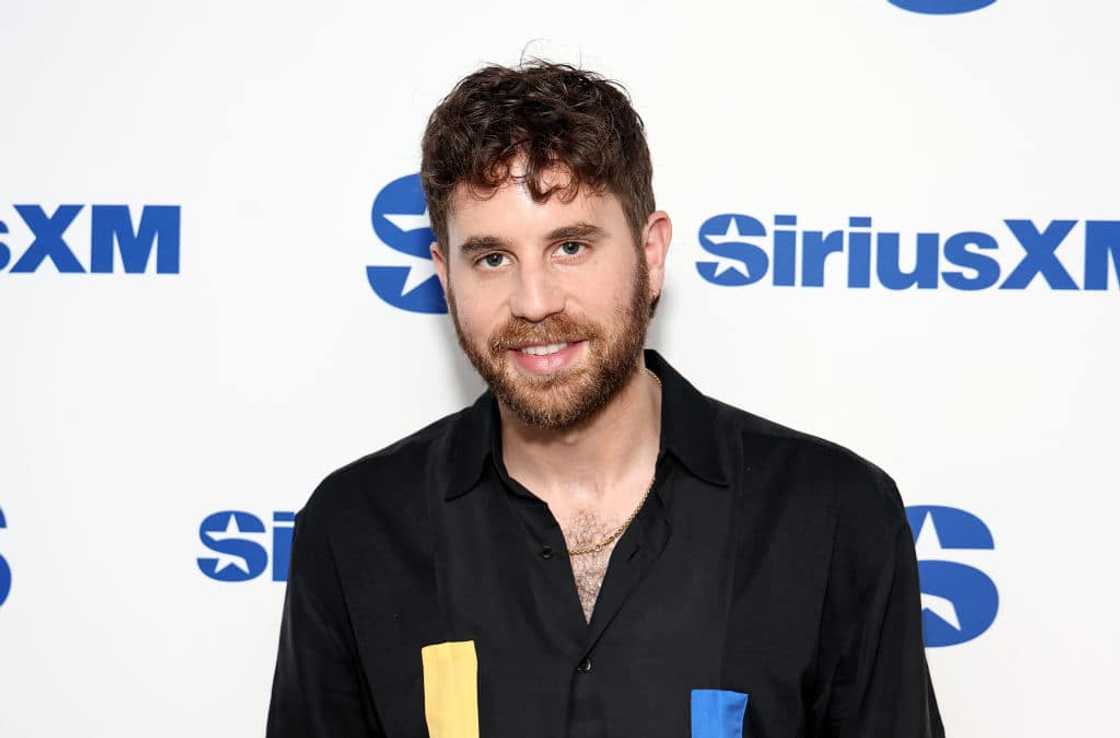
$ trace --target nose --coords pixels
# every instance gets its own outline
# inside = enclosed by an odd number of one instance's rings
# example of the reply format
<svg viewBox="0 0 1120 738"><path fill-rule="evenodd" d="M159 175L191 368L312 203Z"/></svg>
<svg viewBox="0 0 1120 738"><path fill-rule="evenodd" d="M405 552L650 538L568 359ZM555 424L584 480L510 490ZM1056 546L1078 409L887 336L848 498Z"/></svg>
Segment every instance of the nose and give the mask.
<svg viewBox="0 0 1120 738"><path fill-rule="evenodd" d="M510 309L514 316L533 322L538 322L557 312L561 312L564 307L564 296L555 276L551 274L545 265L521 263L510 298Z"/></svg>

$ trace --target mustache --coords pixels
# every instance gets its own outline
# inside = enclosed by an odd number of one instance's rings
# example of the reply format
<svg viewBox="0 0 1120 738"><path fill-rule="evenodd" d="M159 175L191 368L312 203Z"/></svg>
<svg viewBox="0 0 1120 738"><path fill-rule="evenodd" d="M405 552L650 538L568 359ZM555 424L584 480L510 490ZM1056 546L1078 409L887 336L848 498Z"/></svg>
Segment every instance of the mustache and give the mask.
<svg viewBox="0 0 1120 738"><path fill-rule="evenodd" d="M534 322L516 318L510 320L493 334L488 341L488 347L493 355L498 356L507 350L521 348L528 345L536 345L573 342L581 340L589 340L600 336L600 330L593 324L577 320L569 316L558 314L540 322Z"/></svg>

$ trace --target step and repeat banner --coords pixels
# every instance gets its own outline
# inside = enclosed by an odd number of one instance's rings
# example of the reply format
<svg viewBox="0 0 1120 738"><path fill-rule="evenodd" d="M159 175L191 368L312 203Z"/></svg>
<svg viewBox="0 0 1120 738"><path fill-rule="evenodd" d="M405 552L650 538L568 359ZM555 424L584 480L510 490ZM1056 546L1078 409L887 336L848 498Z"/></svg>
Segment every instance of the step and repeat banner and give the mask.
<svg viewBox="0 0 1120 738"><path fill-rule="evenodd" d="M0 313L2 317L0 441L0 735L15 738L74 736L247 736L263 734L295 514L325 474L471 402L484 387L460 354L427 249L432 237L418 180L420 134L431 110L458 79L487 62L514 64L525 54L583 65L624 83L648 128L658 203L674 220L667 286L648 340L706 394L849 447L890 472L901 488L918 552L928 660L948 734L960 738L1098 735L1111 724L1119 646L1116 590L1120 376L1120 11L1112 3L1029 0L744 0L734 3L519 3L31 2L0 2Z"/></svg>

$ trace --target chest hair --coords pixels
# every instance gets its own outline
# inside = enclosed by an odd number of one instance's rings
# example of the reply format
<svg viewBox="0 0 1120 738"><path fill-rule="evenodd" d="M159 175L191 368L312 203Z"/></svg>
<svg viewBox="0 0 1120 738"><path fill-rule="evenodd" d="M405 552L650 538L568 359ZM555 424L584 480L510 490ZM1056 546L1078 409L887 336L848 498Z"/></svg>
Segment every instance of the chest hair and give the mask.
<svg viewBox="0 0 1120 738"><path fill-rule="evenodd" d="M590 622L591 616L606 573L611 553L618 539L598 551L570 557L576 588L586 621ZM578 510L564 520L559 521L568 548L582 548L598 544L616 530L620 522L607 523L590 511Z"/></svg>

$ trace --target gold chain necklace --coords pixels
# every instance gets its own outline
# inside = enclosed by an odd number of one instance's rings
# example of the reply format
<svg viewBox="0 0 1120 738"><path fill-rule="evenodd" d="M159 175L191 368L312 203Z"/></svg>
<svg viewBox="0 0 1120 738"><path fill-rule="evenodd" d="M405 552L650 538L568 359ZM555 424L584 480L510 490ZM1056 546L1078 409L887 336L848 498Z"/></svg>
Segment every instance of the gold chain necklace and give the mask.
<svg viewBox="0 0 1120 738"><path fill-rule="evenodd" d="M626 521L606 539L592 546L579 549L568 549L569 556L574 556L597 552L618 538L627 528L644 504L651 490L656 479L656 470L644 495ZM660 389L662 385L658 376L646 367L645 370L657 383Z"/></svg>

